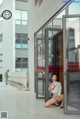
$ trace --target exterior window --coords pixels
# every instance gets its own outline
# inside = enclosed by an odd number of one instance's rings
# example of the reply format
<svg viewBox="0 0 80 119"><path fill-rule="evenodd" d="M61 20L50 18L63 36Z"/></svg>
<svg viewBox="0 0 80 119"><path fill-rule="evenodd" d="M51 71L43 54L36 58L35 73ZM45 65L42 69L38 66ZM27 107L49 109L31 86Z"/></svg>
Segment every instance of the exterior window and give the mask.
<svg viewBox="0 0 80 119"><path fill-rule="evenodd" d="M16 24L21 25L27 25L28 21L27 23L28 18L27 15L27 11L17 10L16 9L15 18Z"/></svg>
<svg viewBox="0 0 80 119"><path fill-rule="evenodd" d="M28 49L28 35L26 34L16 33L16 48L21 48L26 49L24 48Z"/></svg>
<svg viewBox="0 0 80 119"><path fill-rule="evenodd" d="M28 70L28 58L16 58L16 69L17 71Z"/></svg>

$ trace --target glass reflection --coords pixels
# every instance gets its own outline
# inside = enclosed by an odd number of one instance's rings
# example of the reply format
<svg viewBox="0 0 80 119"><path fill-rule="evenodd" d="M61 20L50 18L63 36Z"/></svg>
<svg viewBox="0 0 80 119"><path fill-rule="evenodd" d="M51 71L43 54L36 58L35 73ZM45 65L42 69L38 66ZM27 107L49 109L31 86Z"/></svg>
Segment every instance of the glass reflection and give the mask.
<svg viewBox="0 0 80 119"><path fill-rule="evenodd" d="M66 33L67 31L66 37L66 41L67 47L66 45L67 49L66 47L67 51L66 49L67 53L66 54L67 61L66 65L67 63L67 73L68 71L67 79L67 83L68 81L67 86L67 109L70 111L78 111L80 112L80 89L79 91L80 83L80 53L79 55L80 51L80 18L67 18L66 21Z"/></svg>

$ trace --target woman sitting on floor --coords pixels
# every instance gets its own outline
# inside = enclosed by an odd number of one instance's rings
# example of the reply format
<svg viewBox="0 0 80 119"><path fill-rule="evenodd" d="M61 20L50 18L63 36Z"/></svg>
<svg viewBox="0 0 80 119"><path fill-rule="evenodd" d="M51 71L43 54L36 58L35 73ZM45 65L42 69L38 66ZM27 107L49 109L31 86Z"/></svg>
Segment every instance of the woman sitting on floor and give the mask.
<svg viewBox="0 0 80 119"><path fill-rule="evenodd" d="M61 95L61 90L62 90L61 83L60 82L57 82L57 76L55 75L52 76L52 80L53 82L51 84L48 89L53 95L51 99L48 100L47 102L45 102L44 107L48 107L51 106L52 104L55 104L58 105L58 103L57 102L59 102L57 101L59 97L60 98ZM57 99L57 100L56 99Z"/></svg>

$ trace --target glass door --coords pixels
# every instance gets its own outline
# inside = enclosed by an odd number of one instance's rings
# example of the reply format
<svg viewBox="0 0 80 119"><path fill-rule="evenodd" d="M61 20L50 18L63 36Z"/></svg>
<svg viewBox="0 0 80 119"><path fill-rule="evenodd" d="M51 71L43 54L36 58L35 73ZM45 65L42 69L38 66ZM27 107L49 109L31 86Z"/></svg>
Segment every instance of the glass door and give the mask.
<svg viewBox="0 0 80 119"><path fill-rule="evenodd" d="M42 30L36 35L35 44L35 50L34 48L35 52L34 62L35 66L34 64L35 68L35 86L36 98L39 99L44 99L45 97L45 43L43 38L43 34Z"/></svg>
<svg viewBox="0 0 80 119"><path fill-rule="evenodd" d="M64 40L63 44L64 48L63 47L64 51L64 111L65 113L74 114L80 114L80 15L69 15L67 16L63 16L63 42Z"/></svg>
<svg viewBox="0 0 80 119"><path fill-rule="evenodd" d="M45 101L47 101L50 97L51 99L51 94L49 93L48 88L52 80L52 76L53 74L57 74L58 78L58 79L61 83L63 88L63 33L62 29L54 28L46 28L45 31Z"/></svg>

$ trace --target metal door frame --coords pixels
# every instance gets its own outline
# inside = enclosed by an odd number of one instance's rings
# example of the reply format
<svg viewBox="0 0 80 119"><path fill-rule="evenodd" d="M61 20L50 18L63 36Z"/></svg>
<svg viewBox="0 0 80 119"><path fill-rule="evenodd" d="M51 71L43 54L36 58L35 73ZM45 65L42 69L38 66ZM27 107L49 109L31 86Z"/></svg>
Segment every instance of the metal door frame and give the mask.
<svg viewBox="0 0 80 119"><path fill-rule="evenodd" d="M48 85L49 87L48 83L49 85L49 70L48 69L49 65L47 64L49 64L49 60L48 55L49 53L48 46L49 48L48 43L49 45L48 39L49 41L48 36L48 31L53 31L51 32L56 31L61 31L63 29L61 28L46 28L45 31L45 100L46 102L49 98Z"/></svg>
<svg viewBox="0 0 80 119"><path fill-rule="evenodd" d="M63 70L64 78L64 113L67 114L80 114L80 112L70 111L68 111L67 106L67 77L66 64L66 18L79 18L80 16L80 14L76 14L78 15L75 14L73 15L63 15L62 24L63 22L63 65L64 69L63 67L64 71Z"/></svg>
<svg viewBox="0 0 80 119"><path fill-rule="evenodd" d="M36 47L37 51L36 49L36 72L34 72L35 74L35 87L36 89L35 88L36 95L36 99L44 99L46 97L42 96L44 97L39 97L38 94L38 42L36 37L36 45L37 43ZM35 56L34 57L35 59Z"/></svg>

